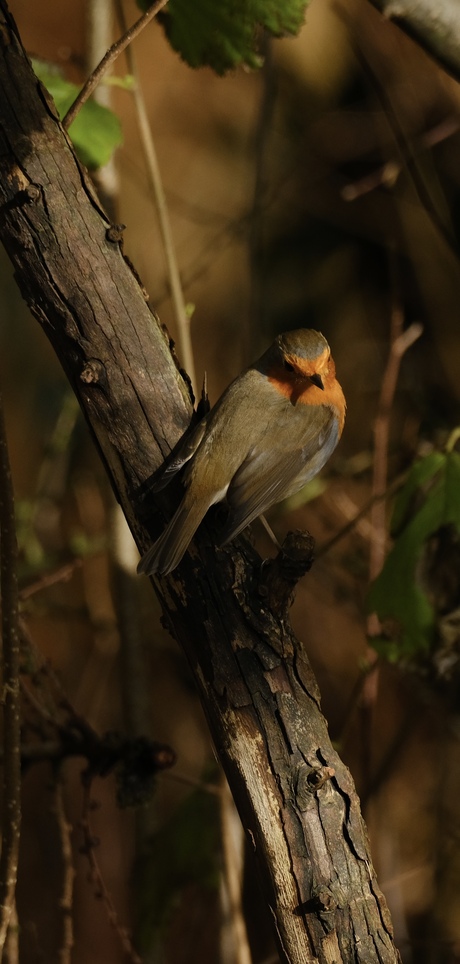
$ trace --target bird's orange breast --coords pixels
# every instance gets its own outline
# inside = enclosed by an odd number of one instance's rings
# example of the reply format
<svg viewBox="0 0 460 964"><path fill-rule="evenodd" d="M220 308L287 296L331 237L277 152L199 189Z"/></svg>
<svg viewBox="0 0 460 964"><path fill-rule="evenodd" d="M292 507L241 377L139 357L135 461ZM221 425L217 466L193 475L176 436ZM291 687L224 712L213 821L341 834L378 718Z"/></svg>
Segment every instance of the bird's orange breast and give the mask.
<svg viewBox="0 0 460 964"><path fill-rule="evenodd" d="M328 374L323 376L324 390L320 388L306 378L302 378L287 372L283 367L268 375L268 380L281 395L289 400L292 405L324 406L332 409L337 416L339 438L342 433L344 425L346 409L345 398L341 387L332 370Z"/></svg>

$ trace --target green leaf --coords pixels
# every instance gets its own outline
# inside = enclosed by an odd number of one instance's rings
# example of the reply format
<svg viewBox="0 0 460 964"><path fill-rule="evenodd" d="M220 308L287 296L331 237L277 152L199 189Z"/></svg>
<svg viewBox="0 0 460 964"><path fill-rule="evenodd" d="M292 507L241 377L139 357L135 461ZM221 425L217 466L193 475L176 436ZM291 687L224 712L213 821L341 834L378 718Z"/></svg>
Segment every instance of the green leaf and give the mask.
<svg viewBox="0 0 460 964"><path fill-rule="evenodd" d="M444 467L445 455L439 452L434 452L415 462L403 487L396 498L391 523L391 533L396 536L403 528L409 517L414 515L415 503L438 471Z"/></svg>
<svg viewBox="0 0 460 964"><path fill-rule="evenodd" d="M122 133L119 118L110 110L91 99L84 104L75 120L71 125L68 132L80 160L90 169L101 167L109 161L115 149L122 141ZM81 90L78 86L67 81L55 66L33 59L34 72L53 97L59 116L63 117Z"/></svg>
<svg viewBox="0 0 460 964"><path fill-rule="evenodd" d="M265 29L274 36L296 35L303 24L305 11L309 0L196 0L195 4L187 0L169 0L167 8L157 17L163 25L171 45L191 67L211 66L219 75L242 64L254 69L261 66L262 60L258 53L258 42L261 30ZM139 6L145 10L150 4L150 0L138 0Z"/></svg>
<svg viewBox="0 0 460 964"><path fill-rule="evenodd" d="M132 92L136 87L136 80L132 74L127 74L122 77L115 75L106 76L102 82L106 87L115 87Z"/></svg>
<svg viewBox="0 0 460 964"><path fill-rule="evenodd" d="M397 521L402 525L407 516L408 508L411 503L419 501L419 505L412 517L405 522L401 532L387 558L381 574L373 584L368 595L368 611L376 612L380 620L389 624L393 640L397 645L399 656L413 656L418 653L427 652L433 640L436 621L436 613L423 580L423 561L429 539L444 527L451 526L460 533L460 456L456 451L445 454L435 453L416 463L402 492L396 510ZM381 639L376 646L381 653L386 649Z"/></svg>
<svg viewBox="0 0 460 964"><path fill-rule="evenodd" d="M327 488L327 482L322 478L318 476L311 480L296 493L287 499L282 504L283 511L294 511L302 507L317 498L325 492Z"/></svg>

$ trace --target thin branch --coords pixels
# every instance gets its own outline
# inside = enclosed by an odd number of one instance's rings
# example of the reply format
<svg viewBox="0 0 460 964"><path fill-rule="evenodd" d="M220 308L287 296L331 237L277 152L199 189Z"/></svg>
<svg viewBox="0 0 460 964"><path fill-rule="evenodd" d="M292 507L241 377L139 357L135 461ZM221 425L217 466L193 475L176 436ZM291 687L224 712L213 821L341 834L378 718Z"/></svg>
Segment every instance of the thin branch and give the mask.
<svg viewBox="0 0 460 964"><path fill-rule="evenodd" d="M337 742L340 747L346 746L349 737L351 732L356 712L362 704L362 694L368 675L374 672L376 666L375 655L373 652L373 658L371 663L365 661L361 668L360 673L353 685L347 704L343 719L339 736Z"/></svg>
<svg viewBox="0 0 460 964"><path fill-rule="evenodd" d="M22 602L34 595L51 586L61 582L67 582L72 578L74 574L84 563L81 557L75 559L71 562L63 565L56 569L42 574L37 580L22 588L19 595Z"/></svg>
<svg viewBox="0 0 460 964"><path fill-rule="evenodd" d="M220 797L220 807L223 859L223 867L221 889L222 922L221 927L221 959L223 963L232 960L232 964L252 964L252 957L243 909L243 886L245 845L244 830L229 788L225 776L221 775L222 791Z"/></svg>
<svg viewBox="0 0 460 964"><path fill-rule="evenodd" d="M391 159L360 179L347 183L340 191L343 200L351 202L362 196L371 192L382 186L393 187L398 179L403 169L403 164L395 159ZM440 123L426 132L421 136L417 153L425 151L455 135L460 130L460 122L455 116L448 116Z"/></svg>
<svg viewBox="0 0 460 964"><path fill-rule="evenodd" d="M374 500L371 510L372 531L378 534L371 544L369 572L370 581L374 580L381 570L385 556L386 534L385 505L382 497L387 489L389 433L391 412L402 358L405 353L423 333L422 324L412 323L409 328L403 331L403 314L399 299L395 299L392 311L390 351L382 382L378 411L374 426L374 454L372 494Z"/></svg>
<svg viewBox="0 0 460 964"><path fill-rule="evenodd" d="M136 111L137 122L147 169L147 174L157 211L165 256L174 316L176 324L181 360L189 376L195 392L197 386L193 351L190 334L190 321L188 317L177 260L174 242L170 222L168 208L156 151L144 98L135 56L130 46L126 51L129 72L134 78L133 94ZM118 17L123 29L125 22L122 0L115 0Z"/></svg>
<svg viewBox="0 0 460 964"><path fill-rule="evenodd" d="M386 523L385 504L381 496L386 492L388 473L388 456L391 415L402 358L405 353L423 333L423 326L419 323L413 323L403 331L404 315L395 278L394 260L391 256L390 267L391 265L393 301L391 316L390 350L382 381L377 414L373 427L374 441L374 450L372 492L374 500L371 510L371 521L373 536L370 549L369 576L371 582L377 578L384 564L386 548Z"/></svg>
<svg viewBox="0 0 460 964"><path fill-rule="evenodd" d="M20 964L19 953L19 929L16 902L13 907L10 919L4 951L2 959L2 964Z"/></svg>
<svg viewBox="0 0 460 964"><path fill-rule="evenodd" d="M392 300L391 319L390 350L382 381L377 415L374 424L374 451L372 493L374 497L380 496L386 491L388 474L388 454L391 416L402 357L424 331L420 323L413 323L403 331L404 317L396 275L394 257L390 252L390 265ZM370 669L364 680L361 697L363 748L363 763L367 786L370 781L370 773L372 721L378 693L379 679L379 665L376 651L369 646L366 655ZM385 504L383 500L375 498L371 511L371 530L373 534L370 546L369 577L371 583L379 574L385 561L386 545L386 521ZM371 614L368 619L368 633L370 637L379 633L380 624L375 614Z"/></svg>
<svg viewBox="0 0 460 964"><path fill-rule="evenodd" d="M363 518L368 515L369 511L376 502L388 500L392 496L402 487L407 477L407 472L403 472L382 492L377 494L373 494L370 498L356 514L336 533L328 540L315 550L315 560L328 552L342 539L349 535L358 525Z"/></svg>
<svg viewBox="0 0 460 964"><path fill-rule="evenodd" d="M167 778L198 790L220 797L222 793L222 787L219 785L203 781L203 780L179 773L175 770L165 771L164 776Z"/></svg>
<svg viewBox="0 0 460 964"><path fill-rule="evenodd" d="M264 61L261 73L262 79L262 87L254 133L254 183L252 205L249 222L248 240L250 264L250 301L245 323L245 350L243 362L246 366L254 356L259 347L256 343L258 332L263 329L265 321L264 314L264 293L266 289L266 278L262 276L259 264L263 250L265 220L267 216L267 161L270 156L270 134L273 128L273 116L276 102L277 84L272 51L273 45L270 37L265 35L261 52Z"/></svg>
<svg viewBox="0 0 460 964"><path fill-rule="evenodd" d="M83 834L84 841L81 852L87 857L90 869L90 881L95 887L95 895L104 903L109 921L120 940L127 961L131 964L143 964L142 960L134 949L127 929L120 924L117 913L110 894L107 890L99 864L94 850L100 841L93 834L90 822L90 813L93 808L91 797L92 780L89 778L83 781L83 801L82 816L80 824Z"/></svg>
<svg viewBox="0 0 460 964"><path fill-rule="evenodd" d="M113 0L86 0L86 34L85 39L86 57L86 69L89 74L94 70L109 47L113 39L113 30L114 8ZM93 176L98 194L105 210L114 225L120 222L118 211L118 202L120 190L120 183L116 153L112 153L107 163L93 172ZM113 109L113 86L107 82L98 86L94 93L94 101L107 108Z"/></svg>
<svg viewBox="0 0 460 964"><path fill-rule="evenodd" d="M5 944L9 924L15 903L21 816L20 700L19 678L20 656L18 621L17 549L13 491L2 404L0 398L0 582L3 653L2 697L4 758L3 773L2 830L2 847L0 861L0 956Z"/></svg>
<svg viewBox="0 0 460 964"><path fill-rule="evenodd" d="M112 45L87 80L76 99L67 112L62 121L63 128L67 130L75 119L80 110L96 88L105 72L110 68L118 57L166 4L169 0L157 0L152 5L124 34L121 38Z"/></svg>
<svg viewBox="0 0 460 964"><path fill-rule="evenodd" d="M73 826L68 822L65 809L63 787L62 768L58 768L54 793L54 810L56 817L60 843L60 848L62 859L62 891L59 903L62 919L62 939L58 954L59 964L71 964L72 950L74 944L73 923L72 911L73 907L73 888L75 876L71 836Z"/></svg>
<svg viewBox="0 0 460 964"><path fill-rule="evenodd" d="M459 245L450 224L446 223L438 210L420 169L416 153L399 120L387 91L371 65L364 52L354 39L352 43L355 55L363 71L368 77L374 88L377 97L385 112L387 120L419 201L435 229L457 261L460 256ZM346 13L340 8L340 13L346 23L348 18Z"/></svg>

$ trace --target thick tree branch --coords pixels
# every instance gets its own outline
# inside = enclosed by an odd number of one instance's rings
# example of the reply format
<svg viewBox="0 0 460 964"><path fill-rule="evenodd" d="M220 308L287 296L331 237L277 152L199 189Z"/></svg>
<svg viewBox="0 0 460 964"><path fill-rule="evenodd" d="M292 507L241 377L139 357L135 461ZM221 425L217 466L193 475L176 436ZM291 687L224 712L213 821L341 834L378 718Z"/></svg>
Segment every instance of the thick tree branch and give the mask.
<svg viewBox="0 0 460 964"><path fill-rule="evenodd" d="M292 566L279 565L270 573L246 542L218 551L214 546L212 513L176 572L155 584L166 617L193 668L213 737L259 867L273 918L282 960L291 964L334 961L388 964L398 961L387 908L377 886L355 789L350 774L332 747L319 706L319 694L306 655L290 629L287 611L293 583ZM14 265L19 288L56 350L82 407L139 547L145 549L168 508L164 501L146 515L137 492L188 425L192 412L187 385L174 363L166 337L147 307L141 286L123 258L118 243L111 241L110 227L75 156L45 92L32 73L5 3L0 0L0 89L0 235ZM294 569L306 568L305 560L296 560Z"/></svg>
<svg viewBox="0 0 460 964"><path fill-rule="evenodd" d="M394 22L405 32L415 40L444 68L458 80L460 80L460 8L457 0L369 0L386 18Z"/></svg>

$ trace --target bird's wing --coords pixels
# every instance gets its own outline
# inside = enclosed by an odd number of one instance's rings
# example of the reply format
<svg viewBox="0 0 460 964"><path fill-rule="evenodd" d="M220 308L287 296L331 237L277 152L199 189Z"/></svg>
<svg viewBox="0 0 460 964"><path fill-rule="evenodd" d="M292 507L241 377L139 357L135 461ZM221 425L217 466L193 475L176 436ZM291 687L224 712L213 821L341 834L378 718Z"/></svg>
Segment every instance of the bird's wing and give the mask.
<svg viewBox="0 0 460 964"><path fill-rule="evenodd" d="M251 450L232 480L227 493L230 510L228 518L219 540L221 546L230 541L247 525L270 507L298 490L321 469L331 454L338 441L337 419L332 411L325 406L309 406L309 419L305 420L305 413L300 411L297 426L292 425L294 413L290 413L291 422L284 433L282 425L278 425L278 442L270 446L263 441Z"/></svg>
<svg viewBox="0 0 460 964"><path fill-rule="evenodd" d="M164 489L170 481L194 455L203 439L206 429L206 418L204 418L192 431L188 430L159 469L149 486L150 492L158 492Z"/></svg>

